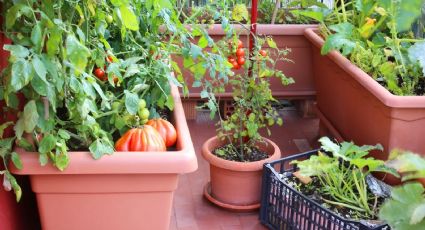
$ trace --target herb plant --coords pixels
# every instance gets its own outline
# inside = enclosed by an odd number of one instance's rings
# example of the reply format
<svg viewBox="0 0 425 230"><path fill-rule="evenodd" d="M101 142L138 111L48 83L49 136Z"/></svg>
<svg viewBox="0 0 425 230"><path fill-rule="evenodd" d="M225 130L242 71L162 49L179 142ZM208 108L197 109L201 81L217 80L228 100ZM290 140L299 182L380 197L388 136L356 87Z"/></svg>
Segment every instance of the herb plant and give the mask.
<svg viewBox="0 0 425 230"><path fill-rule="evenodd" d="M367 145L363 146L358 146L350 142L345 142L338 144L334 143L327 137L320 138L321 149L327 153L319 152L318 155L311 156L309 159L301 161L292 161L291 164L296 164L302 176L310 177L314 177L318 179L319 185L316 189L325 203L339 207L344 207L349 209L354 212L356 218L375 218L378 212L378 197L368 190L368 186L366 182L366 178L370 173L379 171L392 173L396 175L394 171L385 166L385 162L371 157L365 157L373 150L382 150L382 145L371 146Z"/></svg>

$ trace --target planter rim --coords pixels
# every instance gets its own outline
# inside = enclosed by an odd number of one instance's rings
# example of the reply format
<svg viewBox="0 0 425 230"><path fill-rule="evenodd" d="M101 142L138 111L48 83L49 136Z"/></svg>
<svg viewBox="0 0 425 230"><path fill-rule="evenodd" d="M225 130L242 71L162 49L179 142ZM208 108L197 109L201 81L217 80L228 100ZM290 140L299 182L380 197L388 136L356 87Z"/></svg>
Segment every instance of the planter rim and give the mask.
<svg viewBox="0 0 425 230"><path fill-rule="evenodd" d="M334 50L325 56L327 56L348 73L360 84L371 93L376 97L385 105L388 107L399 108L425 108L425 96L402 96L394 95L384 87L377 82L369 75L351 62L350 60L345 57L339 52ZM312 28L307 28L304 32L305 37L315 46L321 49L324 43L324 40L318 34L316 29Z"/></svg>
<svg viewBox="0 0 425 230"><path fill-rule="evenodd" d="M194 172L198 168L197 160L193 145L187 123L185 118L181 100L177 87L171 84L171 93L174 99L175 106L172 114L178 135L177 144L177 151L158 152L115 152L111 155L106 155L97 160L93 159L88 151L83 151L69 152L70 162L68 167L62 172L50 164L45 166L41 166L38 159L39 154L35 152L27 152L23 149L17 148L14 150L19 154L24 167L20 170L10 164L10 168L13 173L21 175L65 174L146 174L153 173L157 174L184 173Z"/></svg>
<svg viewBox="0 0 425 230"><path fill-rule="evenodd" d="M205 160L209 162L210 164L220 168L222 168L234 171L257 171L262 169L264 164L278 159L280 158L281 154L279 147L272 141L268 139L263 137L264 141L269 145L273 146L274 152L268 158L260 161L250 162L239 162L227 160L223 159L212 154L210 150L220 146L216 143L221 143L216 136L207 140L202 146L202 154Z"/></svg>
<svg viewBox="0 0 425 230"><path fill-rule="evenodd" d="M318 28L318 24L257 24L257 34L276 35L303 35L304 30L308 28L312 28L314 29ZM213 24L211 28L208 29L208 35L225 35L226 33L222 28L221 24ZM235 30L240 31L243 36L249 34L249 31L243 29L243 26L235 24L233 26ZM244 27L249 28L249 25L244 25Z"/></svg>

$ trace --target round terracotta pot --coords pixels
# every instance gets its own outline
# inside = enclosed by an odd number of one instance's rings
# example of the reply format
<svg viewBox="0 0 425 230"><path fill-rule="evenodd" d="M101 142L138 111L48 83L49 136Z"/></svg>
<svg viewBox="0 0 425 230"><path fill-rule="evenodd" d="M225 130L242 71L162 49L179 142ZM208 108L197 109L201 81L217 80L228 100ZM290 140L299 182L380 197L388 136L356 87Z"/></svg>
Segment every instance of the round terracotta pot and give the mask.
<svg viewBox="0 0 425 230"><path fill-rule="evenodd" d="M226 160L218 157L212 154L212 151L218 147L223 146L225 142L220 141L217 137L213 137L205 142L202 147L203 158L210 163L210 195L219 202L230 206L234 205L236 210L238 206L254 206L260 203L262 175L263 164L275 160L279 159L281 155L279 147L273 142L265 138L264 137L265 142L258 144L259 149L269 154L269 158L260 161L252 162L239 162Z"/></svg>

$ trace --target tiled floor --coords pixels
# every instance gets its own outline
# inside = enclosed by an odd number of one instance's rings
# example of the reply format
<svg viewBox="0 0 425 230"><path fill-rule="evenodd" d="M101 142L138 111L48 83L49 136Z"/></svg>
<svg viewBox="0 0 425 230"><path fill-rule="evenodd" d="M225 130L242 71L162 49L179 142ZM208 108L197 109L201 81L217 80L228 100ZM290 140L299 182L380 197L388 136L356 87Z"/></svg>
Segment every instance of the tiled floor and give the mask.
<svg viewBox="0 0 425 230"><path fill-rule="evenodd" d="M238 229L249 230L266 229L259 223L258 216L258 212L248 213L233 213L219 208L213 205L203 198L202 193L204 186L209 179L209 165L201 156L201 147L204 141L216 134L215 133L214 122L210 121L201 112L196 120L188 121L198 160L199 169L195 172L190 174L180 176L179 186L174 198L173 214L171 219L170 230L240 230ZM318 136L318 119L312 118L300 118L295 110L290 110L280 111L285 122L282 127L276 127L272 128L272 135L270 139L277 143L281 150L284 156L305 151L310 149L315 146L315 142Z"/></svg>

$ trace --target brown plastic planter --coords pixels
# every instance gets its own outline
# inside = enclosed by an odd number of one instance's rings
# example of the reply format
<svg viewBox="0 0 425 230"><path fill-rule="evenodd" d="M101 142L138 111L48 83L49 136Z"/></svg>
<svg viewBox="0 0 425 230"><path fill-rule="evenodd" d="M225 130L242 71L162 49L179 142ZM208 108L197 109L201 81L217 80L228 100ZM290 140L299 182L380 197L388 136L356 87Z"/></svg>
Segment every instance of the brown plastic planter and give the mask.
<svg viewBox="0 0 425 230"><path fill-rule="evenodd" d="M291 97L293 98L309 96L314 97L315 93L314 84L312 76L313 75L312 66L310 45L308 41L304 36L303 33L306 28L317 28L317 25L280 25L258 24L257 29L259 35L271 35L276 42L279 48L289 48L293 51L287 57L295 62L294 63L282 62L276 67L286 75L294 78L295 83L288 86L282 86L281 82L276 78L271 79L271 88L275 97ZM201 88L195 88L191 87L194 79L189 71L183 71L183 75L189 87L189 98L199 99ZM211 27L208 31L209 35L216 41L223 38L225 34L219 23ZM249 33L238 25L234 25L235 30L240 31L241 36L240 40L244 43L244 48L248 47L246 35ZM182 68L183 64L183 60L178 57L174 57L174 59ZM230 90L229 88L226 93L217 95L223 97L231 97ZM239 70L238 72L243 74L243 70Z"/></svg>
<svg viewBox="0 0 425 230"><path fill-rule="evenodd" d="M360 145L381 143L387 152L395 148L401 148L419 153L425 154L425 96L395 96L382 86L366 73L353 64L338 52L334 51L323 57L319 52L324 42L314 29L306 29L305 34L312 44L313 56L313 69L317 95L317 109L341 135L344 140L352 140ZM382 159L387 159L388 154L380 155L373 156Z"/></svg>
<svg viewBox="0 0 425 230"><path fill-rule="evenodd" d="M37 153L18 151L25 167L21 170L13 169L14 173L18 174L29 175L32 188L36 195L43 230L65 230L70 229L89 230L100 229L104 230L131 229L153 229L166 230L169 226L174 190L176 190L179 174L191 172L197 170L197 161L196 157L177 88L173 87L172 93L175 101L175 107L172 118L178 133L177 150L165 152L117 152L110 156L105 156L98 160L94 160L88 152L70 152L71 161L69 167L62 172L50 165L44 167L40 166Z"/></svg>
<svg viewBox="0 0 425 230"><path fill-rule="evenodd" d="M204 190L204 196L213 203L223 208L235 211L250 211L260 208L262 174L263 164L280 158L281 155L279 147L271 141L265 138L264 137L265 143L260 143L259 148L269 154L271 156L264 160L253 162L238 162L225 160L212 154L212 151L218 147L222 146L224 142L220 141L216 136L206 141L202 147L202 153L204 158L210 165L210 183L207 184Z"/></svg>

